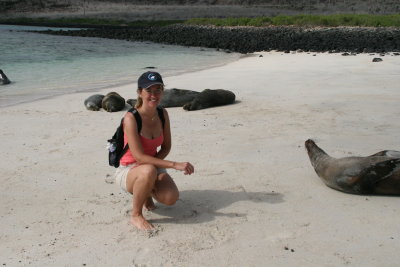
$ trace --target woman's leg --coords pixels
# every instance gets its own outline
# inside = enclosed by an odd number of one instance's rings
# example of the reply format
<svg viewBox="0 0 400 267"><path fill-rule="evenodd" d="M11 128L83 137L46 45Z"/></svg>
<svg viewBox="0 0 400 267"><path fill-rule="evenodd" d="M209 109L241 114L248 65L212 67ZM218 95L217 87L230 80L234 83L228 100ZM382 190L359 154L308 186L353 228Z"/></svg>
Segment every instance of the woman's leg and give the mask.
<svg viewBox="0 0 400 267"><path fill-rule="evenodd" d="M166 205L174 205L175 203L179 198L179 192L177 187L175 183L168 173L159 173L157 179L156 179L154 188L152 192L152 195L157 201Z"/></svg>
<svg viewBox="0 0 400 267"><path fill-rule="evenodd" d="M139 229L145 230L149 230L155 227L147 221L143 216L142 211L143 206L149 196L151 196L153 190L157 179L157 170L155 166L147 164L143 165L140 165L131 169L128 173L126 184L128 192L132 193L133 195L132 223Z"/></svg>

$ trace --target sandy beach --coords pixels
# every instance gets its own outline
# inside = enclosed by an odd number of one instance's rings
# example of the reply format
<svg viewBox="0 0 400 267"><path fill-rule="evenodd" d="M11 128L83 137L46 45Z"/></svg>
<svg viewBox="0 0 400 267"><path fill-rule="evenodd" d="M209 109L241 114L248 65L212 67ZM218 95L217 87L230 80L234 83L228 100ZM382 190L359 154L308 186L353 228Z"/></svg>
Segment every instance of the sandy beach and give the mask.
<svg viewBox="0 0 400 267"><path fill-rule="evenodd" d="M173 170L169 171L181 191L180 200L172 207L160 205L154 212L145 212L145 216L156 226L157 231L151 234L139 232L129 223L131 200L111 179L115 169L107 163L106 141L113 133L125 111L114 113L86 111L83 100L95 92L71 94L3 108L0 113L2 149L0 165L1 199L0 265L7 266L397 266L400 260L399 197L350 195L330 189L319 179L311 165L304 147L304 141L312 137L330 156L368 155L384 149L400 150L399 138L400 122L400 57L388 54L384 56L364 54L345 56L338 54L261 52L220 67L164 78L167 87L197 90L222 88L235 92L237 102L231 105L190 112L177 108L168 108L171 121L173 145L168 159L193 162L195 173L189 177ZM101 93L116 91L126 98L135 98L135 84L97 91ZM382 62L372 62L373 57L382 57Z"/></svg>

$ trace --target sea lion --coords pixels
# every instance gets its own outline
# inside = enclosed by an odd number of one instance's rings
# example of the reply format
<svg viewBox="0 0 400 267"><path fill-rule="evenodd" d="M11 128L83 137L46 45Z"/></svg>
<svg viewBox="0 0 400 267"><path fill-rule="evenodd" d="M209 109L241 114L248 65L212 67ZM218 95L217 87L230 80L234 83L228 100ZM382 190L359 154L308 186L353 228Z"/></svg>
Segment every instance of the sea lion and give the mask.
<svg viewBox="0 0 400 267"><path fill-rule="evenodd" d="M165 108L172 107L181 107L190 102L200 93L195 91L183 89L171 88L173 89L166 89L163 91L163 95L160 104L158 105ZM133 107L136 103L137 99L128 99L126 102Z"/></svg>
<svg viewBox="0 0 400 267"><path fill-rule="evenodd" d="M184 105L183 109L190 111L203 109L211 107L224 105L231 104L235 102L235 94L232 92L227 90L221 89L215 89L213 90L209 89L205 89L196 96L191 102Z"/></svg>
<svg viewBox="0 0 400 267"><path fill-rule="evenodd" d="M314 141L309 139L304 143L307 150L311 163L317 174L324 182L328 186L332 188L343 192L355 194L371 194L394 195L400 195L400 151L389 150L385 150L366 157L355 157L333 158L316 145Z"/></svg>
<svg viewBox="0 0 400 267"><path fill-rule="evenodd" d="M102 107L102 101L104 97L105 96L100 94L96 94L91 96L86 99L85 98L84 104L85 106L88 110L97 111Z"/></svg>
<svg viewBox="0 0 400 267"><path fill-rule="evenodd" d="M121 110L124 109L125 105L125 99L115 92L110 92L103 98L102 103L102 108L109 112L116 112Z"/></svg>
<svg viewBox="0 0 400 267"><path fill-rule="evenodd" d="M133 107L135 107L137 100L135 99L129 99L125 101L127 102L126 103Z"/></svg>
<svg viewBox="0 0 400 267"><path fill-rule="evenodd" d="M190 102L193 101L196 96L200 94L200 92L193 91L191 90L172 88L173 89L168 89L164 90L163 96L159 105L165 108L172 107L181 107Z"/></svg>
<svg viewBox="0 0 400 267"><path fill-rule="evenodd" d="M10 84L11 82L1 69L0 70L0 84L3 85Z"/></svg>

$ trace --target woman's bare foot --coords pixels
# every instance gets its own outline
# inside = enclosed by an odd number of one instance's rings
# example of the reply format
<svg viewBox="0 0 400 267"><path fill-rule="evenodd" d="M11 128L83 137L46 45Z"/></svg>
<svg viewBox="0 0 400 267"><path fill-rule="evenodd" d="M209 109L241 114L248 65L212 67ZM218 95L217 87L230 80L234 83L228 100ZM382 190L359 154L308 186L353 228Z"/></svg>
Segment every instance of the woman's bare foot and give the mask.
<svg viewBox="0 0 400 267"><path fill-rule="evenodd" d="M156 209L156 207L153 201L152 197L149 197L146 201L144 205L145 208L149 211Z"/></svg>
<svg viewBox="0 0 400 267"><path fill-rule="evenodd" d="M154 226L146 220L143 216L144 215L135 215L137 216L132 215L131 223L136 227L141 230L150 230L154 229Z"/></svg>

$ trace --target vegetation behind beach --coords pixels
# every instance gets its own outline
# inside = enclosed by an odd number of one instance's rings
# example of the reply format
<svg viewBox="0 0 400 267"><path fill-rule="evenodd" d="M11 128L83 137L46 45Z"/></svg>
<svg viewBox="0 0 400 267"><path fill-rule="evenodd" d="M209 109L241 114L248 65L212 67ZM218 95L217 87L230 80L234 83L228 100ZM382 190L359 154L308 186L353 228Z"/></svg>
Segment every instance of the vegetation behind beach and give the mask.
<svg viewBox="0 0 400 267"><path fill-rule="evenodd" d="M251 18L247 17L231 18L195 18L187 20L169 20L137 21L115 20L109 19L87 18L82 17L78 18L57 18L53 19L45 18L29 18L25 17L6 19L0 19L0 23L5 24L40 25L58 25L62 26L66 25L71 26L77 25L78 26L99 26L97 25L108 26L139 27L164 26L179 23L194 25L232 26L252 26L256 27L275 26L320 26L327 27L350 26L375 27L400 27L400 14L394 15L380 15L358 14L339 14L335 15L302 15L286 16L282 15L273 17L259 17Z"/></svg>

